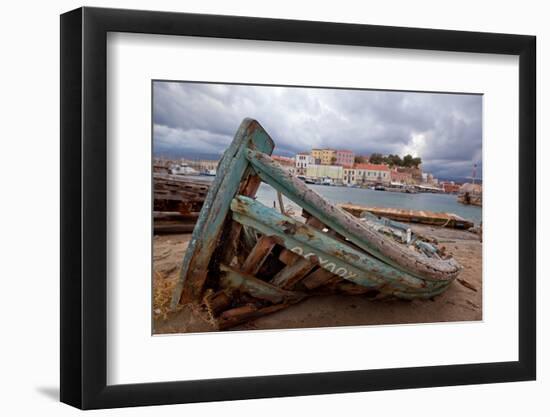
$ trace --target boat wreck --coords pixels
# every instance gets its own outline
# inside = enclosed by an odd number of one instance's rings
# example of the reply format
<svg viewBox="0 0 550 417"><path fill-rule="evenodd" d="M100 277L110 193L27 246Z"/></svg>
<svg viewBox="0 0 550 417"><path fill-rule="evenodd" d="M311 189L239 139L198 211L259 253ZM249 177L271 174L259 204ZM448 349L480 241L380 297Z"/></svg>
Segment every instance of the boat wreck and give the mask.
<svg viewBox="0 0 550 417"><path fill-rule="evenodd" d="M371 207L352 204L340 204L339 207L357 217L361 217L364 212L368 212L377 216L386 218L397 221L423 224L444 227L462 229L469 229L474 226L473 222L453 213L438 212L434 212L426 210L415 210L392 208Z"/></svg>
<svg viewBox="0 0 550 417"><path fill-rule="evenodd" d="M406 299L431 298L445 291L461 271L460 265L433 242L414 236L406 226L388 219L356 217L326 200L307 186L305 182L290 174L270 156L274 148L273 141L257 121L246 118L241 124L232 143L226 151L218 167L218 174L209 189L183 260L179 278L172 295L172 309L184 303L201 306L218 329L226 329L263 315L278 311L313 295L331 292L368 296L374 298L391 296ZM286 213L263 205L254 199L261 182L266 183L301 207L303 220L292 217Z"/></svg>
<svg viewBox="0 0 550 417"><path fill-rule="evenodd" d="M154 190L154 231L156 234L167 233L187 233L193 231L209 189L210 183L177 175L172 175L161 172L154 172L153 176Z"/></svg>

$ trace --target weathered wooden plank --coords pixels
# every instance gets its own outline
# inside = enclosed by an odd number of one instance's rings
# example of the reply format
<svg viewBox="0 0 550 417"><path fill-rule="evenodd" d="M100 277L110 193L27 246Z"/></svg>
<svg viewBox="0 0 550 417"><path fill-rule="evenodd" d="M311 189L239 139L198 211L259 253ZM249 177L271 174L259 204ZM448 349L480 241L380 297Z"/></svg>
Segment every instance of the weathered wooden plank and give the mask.
<svg viewBox="0 0 550 417"><path fill-rule="evenodd" d="M204 295L203 301L206 306L212 317L216 317L223 311L229 308L231 304L232 300L230 295L224 290L214 292L211 290L207 290L211 293Z"/></svg>
<svg viewBox="0 0 550 417"><path fill-rule="evenodd" d="M325 225L318 219L312 216L309 216L306 220L306 224L307 224L316 229L322 231L325 227Z"/></svg>
<svg viewBox="0 0 550 417"><path fill-rule="evenodd" d="M240 238L242 226L238 223L232 222L228 227L230 228L226 236L226 241L224 245L224 252L221 256L223 262L229 265L236 254L237 246ZM255 195L261 183L260 178L255 173L252 167L249 167L245 175L247 179L241 183L241 186L237 194L251 197Z"/></svg>
<svg viewBox="0 0 550 417"><path fill-rule="evenodd" d="M179 200L174 200L158 199L154 201L154 210L164 212L168 211L177 212L186 215L193 213L199 213L203 205L203 201Z"/></svg>
<svg viewBox="0 0 550 417"><path fill-rule="evenodd" d="M256 306L251 304L247 304L247 305L236 307L225 311L220 315L219 320L219 324L225 324L224 328L225 327L229 327L230 323L234 323L231 325L234 325L242 321L250 319L254 313L255 313L260 309Z"/></svg>
<svg viewBox="0 0 550 417"><path fill-rule="evenodd" d="M163 222L155 221L154 224L154 234L176 234L191 233L194 229L195 223L168 222Z"/></svg>
<svg viewBox="0 0 550 417"><path fill-rule="evenodd" d="M460 265L453 259L438 259L426 257L415 252L385 236L370 229L353 216L329 202L313 190L308 188L304 183L286 171L268 155L254 150L246 150L247 157L262 180L284 194L330 228L351 241L365 251L395 268L419 278L436 281L454 279L460 271Z"/></svg>
<svg viewBox="0 0 550 417"><path fill-rule="evenodd" d="M281 310L289 307L293 303L282 303L266 307L260 308L253 305L246 305L228 310L222 313L217 322L218 329L222 330L230 328L243 323L260 317L265 315L274 313Z"/></svg>
<svg viewBox="0 0 550 417"><path fill-rule="evenodd" d="M342 282L337 282L331 285L331 288L337 292L343 293L349 295L362 295L370 293L373 293L373 295L378 294L378 290L373 290L356 284L351 282L341 281Z"/></svg>
<svg viewBox="0 0 550 417"><path fill-rule="evenodd" d="M191 202L200 202L204 200L204 198L192 193L182 192L159 191L155 191L154 196L154 200L161 200Z"/></svg>
<svg viewBox="0 0 550 417"><path fill-rule="evenodd" d="M342 278L335 275L329 271L323 268L319 268L314 271L303 279L300 283L305 286L308 290L312 290L337 280L339 280Z"/></svg>
<svg viewBox="0 0 550 417"><path fill-rule="evenodd" d="M155 211L153 215L154 221L154 233L162 234L173 233L189 233L193 231L199 214L193 213L183 214L179 212L161 212Z"/></svg>
<svg viewBox="0 0 550 417"><path fill-rule="evenodd" d="M279 260L286 265L292 265L300 259L300 256L296 254L285 248L285 249L281 250L281 252L279 256Z"/></svg>
<svg viewBox="0 0 550 417"><path fill-rule="evenodd" d="M270 237L264 235L259 239L254 247L246 259L241 268L243 272L252 275L256 275L260 269L270 252L276 244L274 240Z"/></svg>
<svg viewBox="0 0 550 417"><path fill-rule="evenodd" d="M439 286L432 289L428 292L423 293L419 293L414 291L397 291L393 292L393 295L399 298L407 299L430 298L434 297L446 291L449 286L454 282L454 280L450 281L442 282Z"/></svg>
<svg viewBox="0 0 550 417"><path fill-rule="evenodd" d="M198 218L198 214L192 213L187 214L183 214L179 212L163 211L153 211L153 218L155 221L159 220L180 221L184 222L195 223Z"/></svg>
<svg viewBox="0 0 550 417"><path fill-rule="evenodd" d="M447 281L424 281L392 267L365 253L358 251L311 227L281 214L275 210L268 208L249 198L238 196L232 202L233 219L238 222L254 228L261 233L275 237L279 240L278 243L303 257L318 263L322 267L348 280L370 288L384 288L384 291L400 291L429 296L432 291L448 283Z"/></svg>
<svg viewBox="0 0 550 417"><path fill-rule="evenodd" d="M280 271L271 279L271 283L276 286L285 289L291 289L314 268L316 264L305 258L300 258L297 262L291 265L285 267Z"/></svg>
<svg viewBox="0 0 550 417"><path fill-rule="evenodd" d="M270 154L274 146L273 141L257 121L250 119L245 119L241 124L231 144L218 165L217 174L210 188L202 208L190 242L185 254L178 282L174 290L171 305L174 309L179 302L199 302L207 275L209 262L215 250L225 222L231 200L240 188L244 174L248 172L249 164L246 159L245 153L247 149L255 149L261 152Z"/></svg>
<svg viewBox="0 0 550 417"><path fill-rule="evenodd" d="M247 274L224 265L220 265L220 270L224 273L220 280L221 287L240 291L248 294L255 298L268 301L275 304L300 300L304 298L304 294L285 290Z"/></svg>

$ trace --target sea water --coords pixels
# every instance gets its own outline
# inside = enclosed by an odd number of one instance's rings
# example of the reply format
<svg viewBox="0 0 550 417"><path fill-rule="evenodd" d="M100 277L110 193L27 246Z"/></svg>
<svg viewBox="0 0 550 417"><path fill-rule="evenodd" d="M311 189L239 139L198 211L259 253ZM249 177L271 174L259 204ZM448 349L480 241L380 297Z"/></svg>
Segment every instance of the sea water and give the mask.
<svg viewBox="0 0 550 417"><path fill-rule="evenodd" d="M437 212L453 213L478 225L482 220L482 207L461 204L457 200L457 196L453 194L443 194L421 193L412 194L399 192L379 191L374 190L341 186L327 186L308 184L307 186L314 190L328 200L335 204L346 203L383 208L399 208L415 210L426 210ZM271 207L278 206L276 191L269 184L262 183L256 195L258 201L267 206ZM296 214L301 214L301 208L295 203L283 196L283 202L286 208L292 208ZM201 176L188 176L205 181L212 181L215 177Z"/></svg>
<svg viewBox="0 0 550 417"><path fill-rule="evenodd" d="M412 194L399 192L379 191L367 189L337 186L307 185L334 204L347 203L373 207L392 208L399 208L415 210L426 210L438 212L454 213L479 225L482 220L482 207L461 204L457 200L457 196L452 194L443 194L421 193ZM276 191L269 185L262 183L256 195L258 200L265 205L272 207L274 203L278 205ZM284 197L283 201L286 208L291 206L297 215L301 212L297 204Z"/></svg>

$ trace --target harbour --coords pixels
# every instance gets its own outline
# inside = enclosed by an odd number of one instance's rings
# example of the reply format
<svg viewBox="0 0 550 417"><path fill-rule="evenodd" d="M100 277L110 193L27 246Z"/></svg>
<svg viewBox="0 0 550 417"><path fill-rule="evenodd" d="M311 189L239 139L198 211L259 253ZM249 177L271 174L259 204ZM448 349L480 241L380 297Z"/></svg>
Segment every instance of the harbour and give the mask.
<svg viewBox="0 0 550 417"><path fill-rule="evenodd" d="M482 221L482 208L478 206L461 204L454 193L400 193L374 190L367 188L358 188L342 186L329 186L314 184L308 184L309 187L328 200L335 204L347 204L383 208L389 208L449 213L453 213L464 219L471 221L475 226L479 226ZM262 183L256 195L257 199L265 205L273 207L278 199L276 191L269 184ZM292 201L283 196L284 207L291 209L298 214L301 209ZM214 177L210 176L184 176L188 179L202 182L213 181Z"/></svg>
<svg viewBox="0 0 550 417"><path fill-rule="evenodd" d="M313 185L307 185L334 204L349 204L365 206L402 209L437 212L452 213L472 222L478 227L482 221L482 207L458 203L456 194L417 193L413 194L378 191L365 188ZM275 190L266 184L262 184L256 195L258 200L266 205L271 206L277 201L277 194ZM299 207L284 196L285 207L289 207L298 212Z"/></svg>

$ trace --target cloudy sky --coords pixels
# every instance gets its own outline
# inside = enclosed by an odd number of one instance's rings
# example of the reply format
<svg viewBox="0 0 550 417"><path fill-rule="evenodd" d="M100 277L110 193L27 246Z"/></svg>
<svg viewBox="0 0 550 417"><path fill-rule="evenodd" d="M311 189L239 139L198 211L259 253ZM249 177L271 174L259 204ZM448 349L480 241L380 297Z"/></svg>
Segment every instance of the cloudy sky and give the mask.
<svg viewBox="0 0 550 417"><path fill-rule="evenodd" d="M248 117L257 119L274 140L276 146L274 154L292 156L297 152L308 151L313 147L326 147L352 150L357 154L367 155L375 153L404 155L408 153L422 158L424 170L441 178L470 177L473 163L481 164L482 138L482 96L468 95L355 90L208 84L181 82L155 82L153 86L153 138L155 155L197 158L218 158L231 141L242 119Z"/></svg>

